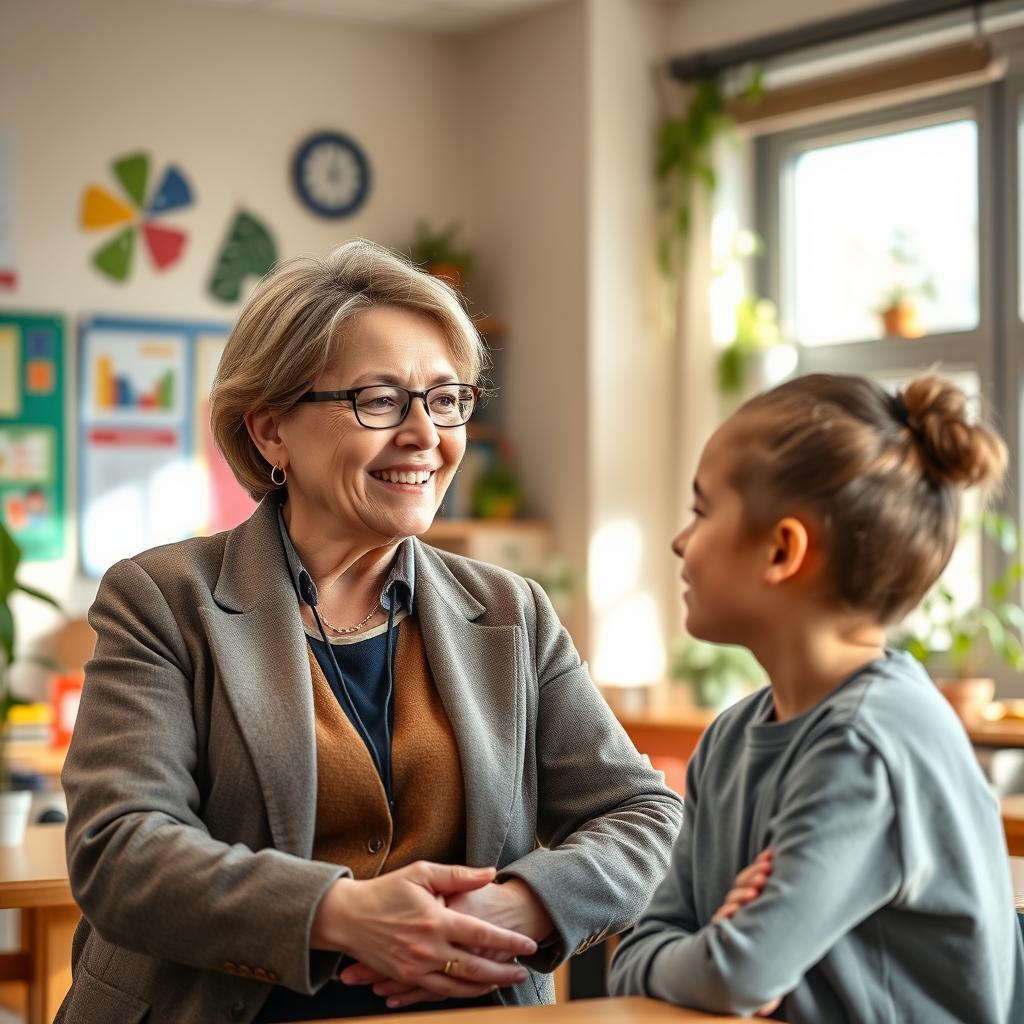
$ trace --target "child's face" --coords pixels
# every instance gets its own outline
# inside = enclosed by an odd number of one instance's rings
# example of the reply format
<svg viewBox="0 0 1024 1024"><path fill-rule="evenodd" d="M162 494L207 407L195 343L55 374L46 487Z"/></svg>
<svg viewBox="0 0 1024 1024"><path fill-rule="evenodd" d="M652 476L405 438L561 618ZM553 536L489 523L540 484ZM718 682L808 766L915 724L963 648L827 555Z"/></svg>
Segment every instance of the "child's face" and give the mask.
<svg viewBox="0 0 1024 1024"><path fill-rule="evenodd" d="M741 495L728 483L733 451L727 423L713 435L703 451L694 483L693 517L687 526L673 541L673 550L683 561L682 578L687 585L684 595L687 632L698 638L717 643L748 644L765 617L769 591L764 579L765 561L770 558L770 542L753 537L745 523Z"/></svg>

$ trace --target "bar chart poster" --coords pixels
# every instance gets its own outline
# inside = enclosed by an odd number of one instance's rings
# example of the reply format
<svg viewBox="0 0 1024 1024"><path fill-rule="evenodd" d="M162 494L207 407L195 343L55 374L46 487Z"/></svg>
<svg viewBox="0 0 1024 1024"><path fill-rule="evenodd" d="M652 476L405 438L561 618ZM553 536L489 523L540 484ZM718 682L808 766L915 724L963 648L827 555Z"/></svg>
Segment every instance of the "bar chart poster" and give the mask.
<svg viewBox="0 0 1024 1024"><path fill-rule="evenodd" d="M64 554L64 322L60 316L6 313L0 313L0 518L20 547L25 560L38 561L58 559Z"/></svg>
<svg viewBox="0 0 1024 1024"><path fill-rule="evenodd" d="M196 457L194 439L197 394L194 377L197 344L212 337L227 338L227 326L200 323L108 318L83 323L80 336L79 517L81 563L86 576L99 576L116 561L157 545L178 541L208 530L209 488L208 472Z"/></svg>

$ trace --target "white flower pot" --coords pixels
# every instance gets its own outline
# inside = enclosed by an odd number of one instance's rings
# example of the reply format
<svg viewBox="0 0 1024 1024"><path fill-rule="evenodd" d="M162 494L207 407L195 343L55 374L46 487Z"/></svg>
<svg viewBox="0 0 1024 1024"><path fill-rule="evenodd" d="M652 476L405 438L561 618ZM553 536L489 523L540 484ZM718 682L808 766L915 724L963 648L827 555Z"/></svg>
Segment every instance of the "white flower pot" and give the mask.
<svg viewBox="0 0 1024 1024"><path fill-rule="evenodd" d="M32 792L24 790L0 792L0 846L16 846L21 844L24 840L32 799Z"/></svg>

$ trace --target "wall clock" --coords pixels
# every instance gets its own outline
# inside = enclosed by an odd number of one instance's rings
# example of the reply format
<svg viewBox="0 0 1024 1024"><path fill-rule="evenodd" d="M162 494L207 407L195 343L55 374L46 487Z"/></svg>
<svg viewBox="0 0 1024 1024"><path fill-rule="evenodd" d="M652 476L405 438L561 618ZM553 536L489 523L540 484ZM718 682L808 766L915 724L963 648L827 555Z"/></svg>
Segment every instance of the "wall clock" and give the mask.
<svg viewBox="0 0 1024 1024"><path fill-rule="evenodd" d="M309 137L301 145L295 155L292 166L293 183L302 202L313 212L323 217L339 218L351 215L365 202L369 192L371 177L369 162L362 148L349 136L336 132L320 132Z"/></svg>

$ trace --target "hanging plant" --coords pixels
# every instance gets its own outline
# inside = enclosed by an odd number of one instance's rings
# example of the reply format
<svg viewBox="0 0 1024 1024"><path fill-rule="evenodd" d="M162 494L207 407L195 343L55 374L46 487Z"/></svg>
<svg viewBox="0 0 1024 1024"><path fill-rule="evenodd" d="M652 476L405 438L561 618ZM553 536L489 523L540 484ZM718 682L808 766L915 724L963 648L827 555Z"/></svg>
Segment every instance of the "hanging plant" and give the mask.
<svg viewBox="0 0 1024 1024"><path fill-rule="evenodd" d="M716 139L735 128L735 121L730 112L731 101L723 89L720 77L710 76L696 82L686 113L666 119L661 126L658 139L656 172L659 184L663 223L659 239L659 264L670 276L678 266L691 231L693 197L696 186L703 185L709 198L718 186L712 151ZM763 94L762 75L758 68L749 83L739 94L738 99L747 104L756 104Z"/></svg>

